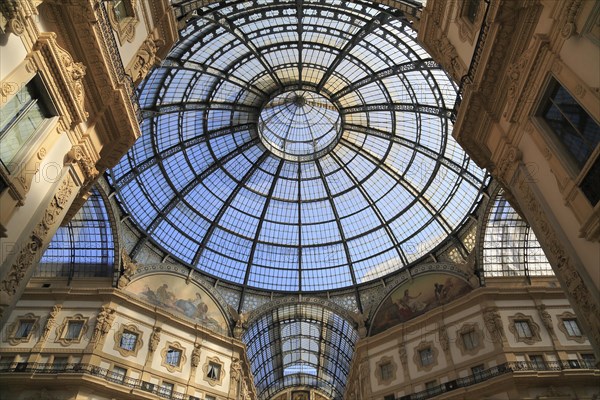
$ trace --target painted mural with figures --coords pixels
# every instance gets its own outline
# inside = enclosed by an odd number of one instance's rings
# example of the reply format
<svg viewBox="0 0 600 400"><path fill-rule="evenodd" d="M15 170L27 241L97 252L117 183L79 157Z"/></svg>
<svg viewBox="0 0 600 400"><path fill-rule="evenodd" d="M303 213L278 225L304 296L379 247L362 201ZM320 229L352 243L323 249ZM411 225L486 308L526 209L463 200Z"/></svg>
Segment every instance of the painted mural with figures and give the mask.
<svg viewBox="0 0 600 400"><path fill-rule="evenodd" d="M391 327L420 315L436 307L446 303L473 290L468 282L454 275L443 273L432 273L418 276L400 285L390 293L379 308L372 323L371 330L372 335L382 332Z"/></svg>
<svg viewBox="0 0 600 400"><path fill-rule="evenodd" d="M214 300L201 288L191 283L186 283L184 279L175 276L163 274L144 277L131 283L127 288L128 291L148 302L154 305L165 308L168 311L179 313L201 325L212 330L223 333L227 332L227 324L225 318Z"/></svg>

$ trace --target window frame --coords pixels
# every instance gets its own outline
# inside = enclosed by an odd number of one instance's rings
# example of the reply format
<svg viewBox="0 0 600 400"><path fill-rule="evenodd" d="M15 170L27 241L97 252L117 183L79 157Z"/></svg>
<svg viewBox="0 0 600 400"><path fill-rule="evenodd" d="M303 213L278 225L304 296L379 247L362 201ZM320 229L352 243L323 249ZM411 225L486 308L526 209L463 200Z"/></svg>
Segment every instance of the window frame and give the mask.
<svg viewBox="0 0 600 400"><path fill-rule="evenodd" d="M132 356L136 358L139 351L143 345L142 337L143 333L136 325L130 324L125 325L121 325L120 329L115 332L114 339L114 345L113 349L117 351L124 357L128 357ZM121 347L123 336L127 332L136 335L136 338L133 349L129 349Z"/></svg>
<svg viewBox="0 0 600 400"><path fill-rule="evenodd" d="M61 325L58 326L56 330L56 338L55 342L59 343L63 346L69 346L73 344L80 343L82 339L85 335L89 328L88 323L89 317L85 317L80 314L76 314L76 315L65 317ZM70 337L69 326L74 323L81 324L81 327L78 333L78 337Z"/></svg>
<svg viewBox="0 0 600 400"><path fill-rule="evenodd" d="M10 121L4 126L0 125L0 141L5 140L10 131L16 127L20 122L24 121L32 110L37 106L42 118L31 133L14 153L10 160L4 160L0 158L0 164L8 175L17 175L30 157L31 150L38 148L35 144L56 118L58 114L57 110L48 93L48 89L39 75L34 75L30 80L20 86L19 90L12 93L2 105L0 109L4 109L13 101L17 101L20 94L25 90L28 94L29 98L24 105L20 107L17 113L11 117Z"/></svg>
<svg viewBox="0 0 600 400"><path fill-rule="evenodd" d="M185 348L178 342L171 342L167 341L164 348L161 351L161 365L166 368L170 372L181 372L186 362L187 358L185 354ZM179 352L178 364L174 364L169 362L169 354L173 352Z"/></svg>
<svg viewBox="0 0 600 400"><path fill-rule="evenodd" d="M439 352L438 350L431 341L424 341L414 348L413 360L419 371L429 371L438 365L438 358ZM426 351L430 352L430 357L425 358L431 360L425 364L423 362L423 355Z"/></svg>
<svg viewBox="0 0 600 400"><path fill-rule="evenodd" d="M600 121L589 110L586 104L582 103L579 98L575 95L573 90L554 75L550 75L544 83L540 98L534 108L533 114L535 123L540 129L542 138L545 143L552 151L567 175L584 197L591 208L595 208L600 202L594 204L581 187L596 163L600 163L600 141L591 151L586 160L582 165L578 165L578 162L571 152L548 122L544 115L548 106L551 102L550 98L553 92L561 88L566 92L585 113L588 117L598 125L600 125Z"/></svg>
<svg viewBox="0 0 600 400"><path fill-rule="evenodd" d="M456 332L456 338L457 336L456 345L460 350L462 355L474 355L478 353L484 346L484 335L482 330L477 323L466 323L459 328ZM474 347L468 347L465 341L465 335L476 339L476 343L472 343Z"/></svg>
<svg viewBox="0 0 600 400"><path fill-rule="evenodd" d="M8 335L7 342L12 346L16 346L24 343L28 343L34 335L34 334L38 332L40 327L39 322L40 317L35 315L32 313L28 313L26 314L17 316L13 322L8 326ZM32 322L32 325L26 336L17 336L17 334L23 321Z"/></svg>
<svg viewBox="0 0 600 400"><path fill-rule="evenodd" d="M571 340L575 341L579 343L584 343L587 339L586 335L583 332L580 325L579 326L578 320L576 315L568 311L558 315L558 327L560 331L564 334L567 340ZM565 322L566 321L573 321L576 325L580 335L575 335L571 334L570 330Z"/></svg>
<svg viewBox="0 0 600 400"><path fill-rule="evenodd" d="M388 356L382 356L376 364L375 376L379 385L388 385L392 382L397 378L397 373L398 367L393 358Z"/></svg>
<svg viewBox="0 0 600 400"><path fill-rule="evenodd" d="M514 336L516 342L522 342L530 345L542 340L540 334L540 328L538 324L536 324L531 316L520 313L508 317L509 321L509 330ZM527 324L528 330L531 335L525 335L525 331L519 328L519 326L525 326L522 324Z"/></svg>
<svg viewBox="0 0 600 400"><path fill-rule="evenodd" d="M224 363L217 357L207 357L204 366L203 364L204 379L212 386L221 385L225 376ZM219 376L215 379L216 378L209 377L209 373L214 366L218 366L219 370L218 372Z"/></svg>

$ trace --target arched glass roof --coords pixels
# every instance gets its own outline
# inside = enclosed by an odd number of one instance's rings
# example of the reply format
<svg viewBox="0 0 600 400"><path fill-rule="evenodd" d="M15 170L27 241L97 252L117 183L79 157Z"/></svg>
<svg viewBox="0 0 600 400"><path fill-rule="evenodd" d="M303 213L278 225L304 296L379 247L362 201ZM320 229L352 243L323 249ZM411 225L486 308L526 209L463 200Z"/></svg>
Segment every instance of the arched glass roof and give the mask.
<svg viewBox="0 0 600 400"><path fill-rule="evenodd" d="M306 386L318 389L332 399L342 399L356 343L359 335L350 322L329 310L315 304L295 304L280 307L267 313L251 324L243 336L254 377L259 399L271 399L280 391L290 387L299 387Z"/></svg>
<svg viewBox="0 0 600 400"><path fill-rule="evenodd" d="M527 223L512 207L500 191L496 197L488 215L483 244L483 258L484 276L488 277L501 276L553 276L554 273L533 231Z"/></svg>
<svg viewBox="0 0 600 400"><path fill-rule="evenodd" d="M92 194L67 225L59 227L38 265L34 276L49 277L113 277L115 258L115 244L108 214L104 201L97 188L92 188Z"/></svg>
<svg viewBox="0 0 600 400"><path fill-rule="evenodd" d="M111 173L111 181L122 204L142 232L175 259L215 277L247 287L281 291L322 291L359 285L397 271L422 258L456 232L479 199L485 176L452 139L449 118L457 90L446 74L417 43L416 35L401 11L376 3L325 0L299 1L258 0L254 1L221 1L197 10L180 33L181 39L140 87L140 103L143 110L142 137Z"/></svg>

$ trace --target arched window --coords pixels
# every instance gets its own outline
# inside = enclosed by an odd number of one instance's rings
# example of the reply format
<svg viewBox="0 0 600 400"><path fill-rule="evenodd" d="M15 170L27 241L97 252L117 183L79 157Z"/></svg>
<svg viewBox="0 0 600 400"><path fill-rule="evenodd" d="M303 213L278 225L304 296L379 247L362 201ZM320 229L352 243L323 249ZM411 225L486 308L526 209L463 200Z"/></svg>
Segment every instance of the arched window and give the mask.
<svg viewBox="0 0 600 400"><path fill-rule="evenodd" d="M94 188L90 197L68 224L59 228L42 258L35 273L35 276L44 277L108 277L113 275L115 260L115 245L108 215L104 202L98 190Z"/></svg>
<svg viewBox="0 0 600 400"><path fill-rule="evenodd" d="M483 244L483 261L484 273L486 277L495 276L542 276L555 275L535 235L527 223L511 206L500 191L496 197L493 205L488 216Z"/></svg>

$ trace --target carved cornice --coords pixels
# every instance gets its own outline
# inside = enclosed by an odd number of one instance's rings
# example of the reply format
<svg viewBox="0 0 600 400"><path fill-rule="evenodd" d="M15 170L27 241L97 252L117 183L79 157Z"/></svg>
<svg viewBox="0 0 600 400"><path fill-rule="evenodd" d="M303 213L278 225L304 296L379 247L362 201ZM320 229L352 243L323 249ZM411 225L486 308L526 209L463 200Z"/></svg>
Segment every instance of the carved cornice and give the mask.
<svg viewBox="0 0 600 400"><path fill-rule="evenodd" d="M60 97L65 103L65 107L61 109L62 113L69 115L72 124L76 125L87 120L89 114L85 111L85 97L83 80L87 69L81 62L75 62L73 58L69 52L59 46L56 40L56 34L51 32L42 32L32 50L39 52L42 56L53 76L53 81L60 93ZM37 61L38 65L43 62Z"/></svg>

